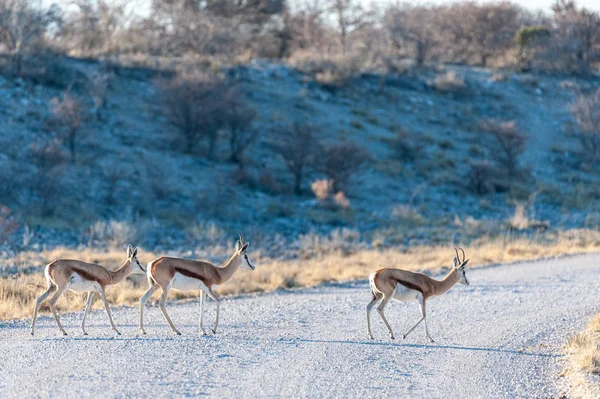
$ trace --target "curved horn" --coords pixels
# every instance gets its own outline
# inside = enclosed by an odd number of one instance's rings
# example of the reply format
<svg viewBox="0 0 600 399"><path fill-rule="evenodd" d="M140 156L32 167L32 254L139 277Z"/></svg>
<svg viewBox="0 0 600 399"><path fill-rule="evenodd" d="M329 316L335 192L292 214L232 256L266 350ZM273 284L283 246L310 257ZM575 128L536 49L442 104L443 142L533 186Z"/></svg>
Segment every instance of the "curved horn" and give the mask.
<svg viewBox="0 0 600 399"><path fill-rule="evenodd" d="M243 245L244 244L244 240L243 235L241 231L238 231L240 239L240 243Z"/></svg>
<svg viewBox="0 0 600 399"><path fill-rule="evenodd" d="M459 248L461 251L463 255L463 259L461 263L463 263L466 259L465 251L461 248L459 246Z"/></svg>
<svg viewBox="0 0 600 399"><path fill-rule="evenodd" d="M456 258L460 265L461 261L460 263L460 257L457 249L455 246Z"/></svg>

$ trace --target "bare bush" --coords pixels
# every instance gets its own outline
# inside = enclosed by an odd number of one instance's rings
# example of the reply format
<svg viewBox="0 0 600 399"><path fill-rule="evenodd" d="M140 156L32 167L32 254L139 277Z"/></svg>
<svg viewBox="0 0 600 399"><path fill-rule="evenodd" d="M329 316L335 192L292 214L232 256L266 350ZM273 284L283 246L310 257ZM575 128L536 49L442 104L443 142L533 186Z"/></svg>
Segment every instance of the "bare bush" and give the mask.
<svg viewBox="0 0 600 399"><path fill-rule="evenodd" d="M61 148L60 142L55 139L42 139L33 143L29 147L30 158L35 168L34 180L32 188L41 204L40 208L42 216L47 216L52 215L55 211L54 205L62 189L62 180L64 173L64 169L63 165L66 160L66 156Z"/></svg>
<svg viewBox="0 0 600 399"><path fill-rule="evenodd" d="M463 61L473 61L480 65L486 66L490 57L501 54L512 47L514 35L520 24L524 12L519 5L507 1L495 2L488 2L480 4L470 1L464 1L451 4L445 14L445 43L453 58L463 57Z"/></svg>
<svg viewBox="0 0 600 399"><path fill-rule="evenodd" d="M108 95L108 91L110 75L108 73L96 72L88 75L86 83L88 92L92 100L95 114L98 120L102 120L102 113L106 107Z"/></svg>
<svg viewBox="0 0 600 399"><path fill-rule="evenodd" d="M316 198L321 201L326 200L333 192L333 181L325 179L318 179L311 184L311 189Z"/></svg>
<svg viewBox="0 0 600 399"><path fill-rule="evenodd" d="M398 7L397 6L389 8L385 15L385 24L386 28L389 32L392 44L398 51L404 49L408 46L411 46L412 56L419 68L432 58L432 50L440 42L439 27L441 24L437 7L427 6L414 6L405 4Z"/></svg>
<svg viewBox="0 0 600 399"><path fill-rule="evenodd" d="M580 142L581 147L585 160L592 162L600 162L600 88L596 92L590 95L583 95L579 97L571 107L571 111L577 123L576 135Z"/></svg>
<svg viewBox="0 0 600 399"><path fill-rule="evenodd" d="M122 39L131 25L130 14L128 10L131 4L131 0L115 0L111 1L101 0L74 0L71 5L58 32L60 43L70 51L86 55L111 54L118 52L127 41Z"/></svg>
<svg viewBox="0 0 600 399"><path fill-rule="evenodd" d="M394 129L395 137L394 137L388 141L390 148L393 152L394 157L401 161L405 161L409 162L415 160L422 148L419 146L418 141L414 134L410 132L401 126L396 126Z"/></svg>
<svg viewBox="0 0 600 399"><path fill-rule="evenodd" d="M322 145L315 159L314 165L315 169L327 176L329 179L333 180L333 188L334 192L343 191L347 188L348 182L351 176L358 171L363 164L369 159L369 155L367 151L353 143L347 142L348 143Z"/></svg>
<svg viewBox="0 0 600 399"><path fill-rule="evenodd" d="M441 92L448 93L456 93L463 94L467 92L467 85L465 82L464 78L460 77L455 71L449 71L442 74L436 76L430 83L432 87Z"/></svg>
<svg viewBox="0 0 600 399"><path fill-rule="evenodd" d="M339 40L342 52L342 54L345 54L347 49L347 37L354 31L366 27L370 22L370 13L363 8L359 1L355 0L330 0L330 10L334 15L337 22Z"/></svg>
<svg viewBox="0 0 600 399"><path fill-rule="evenodd" d="M12 59L14 71L16 75L21 75L21 67L22 57L28 54L43 44L46 31L49 25L60 20L60 13L56 4L49 8L44 7L40 1L32 0L4 0L0 2L0 43L4 45L8 51Z"/></svg>
<svg viewBox="0 0 600 399"><path fill-rule="evenodd" d="M19 224L15 215L13 215L11 210L7 206L0 204L0 245L6 245L9 241L18 228Z"/></svg>
<svg viewBox="0 0 600 399"><path fill-rule="evenodd" d="M68 92L65 92L61 99L57 98L52 98L52 110L55 121L59 124L59 129L61 129L66 143L71 156L71 162L73 165L76 161L77 142L81 139L81 135L85 132L81 127L86 114L84 106Z"/></svg>
<svg viewBox="0 0 600 399"><path fill-rule="evenodd" d="M600 15L596 12L583 8L578 8L574 0L556 0L553 6L554 15L553 18L555 27L554 31L553 50L551 55L555 64L558 59L560 69L567 72L588 72L592 63L600 61L600 50L598 44L600 41Z"/></svg>
<svg viewBox="0 0 600 399"><path fill-rule="evenodd" d="M108 221L99 221L91 225L88 231L88 241L90 244L101 245L106 245L111 248L120 248L128 244L139 240L138 231L131 223L124 221L110 220Z"/></svg>
<svg viewBox="0 0 600 399"><path fill-rule="evenodd" d="M509 185L519 172L520 158L525 149L526 139L525 135L518 129L514 121L506 122L499 122L491 120L481 122L480 127L482 131L493 139L492 146L489 151L490 155L496 160L498 164L503 170L507 178Z"/></svg>
<svg viewBox="0 0 600 399"><path fill-rule="evenodd" d="M488 161L477 161L470 166L468 178L468 185L479 195L484 195L494 191L494 185L493 181L495 174L494 166Z"/></svg>
<svg viewBox="0 0 600 399"><path fill-rule="evenodd" d="M310 125L298 123L292 123L289 127L279 130L273 146L275 151L281 158L292 175L294 179L294 191L296 195L302 195L302 183L307 166L311 163L315 150L318 146L318 140L315 134L317 128Z"/></svg>
<svg viewBox="0 0 600 399"><path fill-rule="evenodd" d="M208 157L213 158L215 152L218 132L222 124L222 117L221 112L217 112L221 106L220 98L225 90L223 81L218 77L203 75L192 77L178 77L169 81L160 82L163 94L163 100L168 119L178 128L185 140L185 151L192 154L201 138L207 138L209 142Z"/></svg>
<svg viewBox="0 0 600 399"><path fill-rule="evenodd" d="M213 100L220 106L214 111L220 113L221 124L229 133L230 157L230 161L242 165L243 153L258 136L258 130L252 126L253 122L256 117L256 112L253 108L249 106L246 98L237 86L232 86L227 89L225 93L217 93L218 97Z"/></svg>
<svg viewBox="0 0 600 399"><path fill-rule="evenodd" d="M526 71L530 69L534 60L542 53L543 47L547 45L547 39L551 36L551 32L549 28L545 26L523 26L515 33L515 42L517 46L517 60L520 71Z"/></svg>

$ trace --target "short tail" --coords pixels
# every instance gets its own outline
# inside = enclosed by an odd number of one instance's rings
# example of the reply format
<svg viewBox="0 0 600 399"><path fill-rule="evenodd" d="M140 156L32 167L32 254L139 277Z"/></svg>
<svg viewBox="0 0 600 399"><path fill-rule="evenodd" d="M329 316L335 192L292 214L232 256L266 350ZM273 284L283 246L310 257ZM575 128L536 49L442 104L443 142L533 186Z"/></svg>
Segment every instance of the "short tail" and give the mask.
<svg viewBox="0 0 600 399"><path fill-rule="evenodd" d="M374 300L378 297L377 296L375 292L375 284L374 279L376 275L375 271L374 273L369 274L369 282L372 296L372 300Z"/></svg>

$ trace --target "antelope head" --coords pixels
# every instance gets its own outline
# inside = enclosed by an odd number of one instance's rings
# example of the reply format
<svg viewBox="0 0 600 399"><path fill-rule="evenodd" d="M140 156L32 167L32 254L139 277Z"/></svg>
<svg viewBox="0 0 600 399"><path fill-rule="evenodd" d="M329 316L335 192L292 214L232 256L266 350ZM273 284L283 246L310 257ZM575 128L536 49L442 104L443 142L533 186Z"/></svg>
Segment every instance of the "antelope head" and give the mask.
<svg viewBox="0 0 600 399"><path fill-rule="evenodd" d="M127 260L132 266L132 273L146 273L146 269L142 266L137 258L137 254L138 250L137 246L135 249L130 245L128 245L127 252Z"/></svg>
<svg viewBox="0 0 600 399"><path fill-rule="evenodd" d="M466 276L465 266L467 265L470 259L465 259L466 257L464 250L461 248L459 248L463 256L462 261L457 248L455 248L456 256L453 260L453 267L459 275L459 279L458 283L465 285L469 285L469 282Z"/></svg>
<svg viewBox="0 0 600 399"><path fill-rule="evenodd" d="M239 239L236 243L236 255L240 257L242 261L241 266L246 269L250 270L254 270L255 268L254 264L250 260L246 252L249 245L249 243L244 241L243 235L240 230L239 235Z"/></svg>

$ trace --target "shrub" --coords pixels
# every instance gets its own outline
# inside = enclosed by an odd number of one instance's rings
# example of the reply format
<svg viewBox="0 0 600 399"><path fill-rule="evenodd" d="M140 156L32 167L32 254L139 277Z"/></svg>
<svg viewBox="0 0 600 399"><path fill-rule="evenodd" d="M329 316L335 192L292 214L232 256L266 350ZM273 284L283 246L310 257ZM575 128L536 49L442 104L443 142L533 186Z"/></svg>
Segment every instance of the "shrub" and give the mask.
<svg viewBox="0 0 600 399"><path fill-rule="evenodd" d="M333 190L336 192L345 190L352 175L357 172L364 163L369 159L369 155L367 151L353 143L345 142L347 143L323 145L319 148L317 157L315 159L314 165L315 169L327 176L329 179L333 180Z"/></svg>
<svg viewBox="0 0 600 399"><path fill-rule="evenodd" d="M190 77L179 76L171 80L159 82L163 96L163 101L168 120L178 128L186 142L185 152L192 154L201 138L207 138L209 142L208 157L212 159L215 154L217 135L222 123L222 115L218 112L221 105L219 99L225 90L222 78L209 75L201 75Z"/></svg>
<svg viewBox="0 0 600 399"><path fill-rule="evenodd" d="M128 222L113 220L107 221L99 221L90 226L88 233L88 238L90 243L105 245L111 248L119 248L131 243L136 243L138 240L138 230Z"/></svg>
<svg viewBox="0 0 600 399"><path fill-rule="evenodd" d="M56 211L53 205L62 191L62 178L64 173L64 169L63 165L67 158L62 149L58 140L54 139L42 139L29 145L29 150L30 158L35 168L34 180L32 188L41 202L41 212L42 216L47 216L51 215Z"/></svg>
<svg viewBox="0 0 600 399"><path fill-rule="evenodd" d="M456 72L452 71L447 72L436 76L434 80L429 84L440 92L449 93L459 93L464 94L467 90L467 86L464 79L456 74Z"/></svg>
<svg viewBox="0 0 600 399"><path fill-rule="evenodd" d="M56 98L52 99L53 110L52 110L55 121L59 124L60 128L63 132L64 138L71 156L71 163L76 163L76 146L82 132L81 127L83 121L85 117L85 110L82 104L72 96L69 92L64 92L62 99Z"/></svg>
<svg viewBox="0 0 600 399"><path fill-rule="evenodd" d="M292 123L290 126L277 130L277 136L273 145L275 152L279 155L294 178L294 191L296 195L302 195L302 183L306 169L313 159L315 147L318 147L318 140L315 135L316 127L309 125L297 123Z"/></svg>
<svg viewBox="0 0 600 399"><path fill-rule="evenodd" d="M515 42L517 46L517 59L519 68L522 72L531 69L531 64L536 52L535 47L538 42L551 36L549 28L545 26L523 26L515 33Z"/></svg>
<svg viewBox="0 0 600 399"><path fill-rule="evenodd" d="M504 122L499 122L492 120L486 120L480 124L480 129L493 140L489 149L489 153L503 170L507 178L509 185L519 172L520 162L520 158L525 148L526 138L521 131L518 130L514 121Z"/></svg>
<svg viewBox="0 0 600 399"><path fill-rule="evenodd" d="M344 55L340 54L335 55L319 54L309 51L296 52L289 61L292 66L301 71L311 76L322 85L339 87L345 84L351 79L358 76L365 69L366 61L364 54L356 53L348 54Z"/></svg>
<svg viewBox="0 0 600 399"><path fill-rule="evenodd" d="M580 143L584 160L592 163L596 162L600 162L600 88L594 94L579 96L571 108L571 111L577 123L576 136Z"/></svg>
<svg viewBox="0 0 600 399"><path fill-rule="evenodd" d="M419 154L421 149L414 134L400 126L394 128L395 137L389 140L388 142L390 149L394 152L394 157L401 161L413 161Z"/></svg>
<svg viewBox="0 0 600 399"><path fill-rule="evenodd" d="M222 99L217 98L213 100L220 105L214 111L220 119L220 125L224 126L228 131L229 135L230 153L230 161L242 165L242 161L243 153L256 138L259 131L252 127L252 123L256 117L256 111L247 104L247 100L237 86L231 86L225 92Z"/></svg>
<svg viewBox="0 0 600 399"><path fill-rule="evenodd" d="M15 233L18 228L18 223L16 218L8 207L0 204L0 244L6 244L10 240L11 236Z"/></svg>
<svg viewBox="0 0 600 399"><path fill-rule="evenodd" d="M469 187L473 189L478 195L483 195L494 191L493 176L494 178L494 168L492 164L488 161L477 161L471 165L468 177Z"/></svg>

